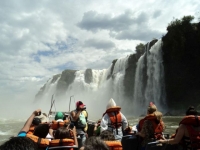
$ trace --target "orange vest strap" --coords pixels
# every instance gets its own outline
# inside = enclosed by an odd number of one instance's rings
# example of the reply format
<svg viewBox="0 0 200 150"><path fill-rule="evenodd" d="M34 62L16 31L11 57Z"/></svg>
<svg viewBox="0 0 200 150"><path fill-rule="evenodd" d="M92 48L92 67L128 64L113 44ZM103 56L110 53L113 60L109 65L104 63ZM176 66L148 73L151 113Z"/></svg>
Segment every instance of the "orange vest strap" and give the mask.
<svg viewBox="0 0 200 150"><path fill-rule="evenodd" d="M107 113L109 117L111 122L111 126L113 126L115 128L120 128L118 127L122 126L122 117L120 112L114 112L114 114L112 113Z"/></svg>
<svg viewBox="0 0 200 150"><path fill-rule="evenodd" d="M120 141L104 141L108 147L109 146L112 150L122 150L122 145Z"/></svg>
<svg viewBox="0 0 200 150"><path fill-rule="evenodd" d="M73 139L69 139L65 138L66 139L54 139L50 141L50 147L59 146L73 146L74 144L74 140Z"/></svg>
<svg viewBox="0 0 200 150"><path fill-rule="evenodd" d="M40 146L38 147L45 147L49 146L49 140L48 139L40 138L36 136L31 134L28 134L25 136L31 139L36 143Z"/></svg>
<svg viewBox="0 0 200 150"><path fill-rule="evenodd" d="M69 123L69 120L65 120L62 122L56 122L56 120L53 120L52 123L51 127L53 130L57 130L59 127L63 127L65 125Z"/></svg>

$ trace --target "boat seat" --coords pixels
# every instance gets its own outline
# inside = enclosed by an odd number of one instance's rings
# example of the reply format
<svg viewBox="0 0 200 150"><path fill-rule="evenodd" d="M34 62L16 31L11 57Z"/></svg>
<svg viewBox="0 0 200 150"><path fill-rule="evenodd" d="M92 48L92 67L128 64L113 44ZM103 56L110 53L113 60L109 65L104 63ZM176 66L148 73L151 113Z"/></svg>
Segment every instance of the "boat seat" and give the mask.
<svg viewBox="0 0 200 150"><path fill-rule="evenodd" d="M124 150L131 150L135 149L135 150L139 149L139 141L137 136L135 135L125 135L127 136L123 136L121 141L123 149Z"/></svg>

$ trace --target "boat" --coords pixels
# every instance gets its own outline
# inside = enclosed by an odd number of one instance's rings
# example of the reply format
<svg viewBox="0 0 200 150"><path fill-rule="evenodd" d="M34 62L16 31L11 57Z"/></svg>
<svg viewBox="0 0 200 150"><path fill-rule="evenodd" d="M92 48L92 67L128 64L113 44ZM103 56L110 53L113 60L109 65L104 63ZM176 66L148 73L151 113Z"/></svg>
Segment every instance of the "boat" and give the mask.
<svg viewBox="0 0 200 150"><path fill-rule="evenodd" d="M123 136L121 141L123 150L139 150L141 149L140 144L140 137L135 135L136 134L132 133ZM147 150L177 150L177 149L181 150L182 148L178 145L161 144L155 141L147 144L146 149ZM52 149L58 149L56 148L62 149L66 148L71 149L79 149L81 144L81 139L78 137L77 136L78 146L74 145L60 145L52 146L48 147L49 150ZM87 132L88 136L89 137L93 136L94 128L95 121L91 120L88 120L88 128ZM50 121L51 120L54 120L55 116L55 115L57 111L52 111L52 108L54 104L53 96L52 95L51 106L48 116ZM69 111L61 111L64 115L64 119L69 118L70 114L71 96L70 98L69 107ZM165 138L168 139L169 139L169 134L164 134Z"/></svg>

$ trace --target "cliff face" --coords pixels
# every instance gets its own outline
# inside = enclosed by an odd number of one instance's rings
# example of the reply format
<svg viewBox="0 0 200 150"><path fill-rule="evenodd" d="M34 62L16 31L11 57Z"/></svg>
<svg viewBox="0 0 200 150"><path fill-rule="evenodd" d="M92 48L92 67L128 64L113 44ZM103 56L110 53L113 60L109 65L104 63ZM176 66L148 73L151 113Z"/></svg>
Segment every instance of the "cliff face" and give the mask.
<svg viewBox="0 0 200 150"><path fill-rule="evenodd" d="M157 62L164 65L164 72L165 88L166 98L163 96L166 100L171 114L182 114L186 109L190 105L198 106L200 104L199 100L200 96L200 31L200 23L193 24L191 23L192 17L188 16L189 17L183 17L182 20L176 20L171 22L167 28L168 32L162 39L163 45L159 46L162 52L161 57L163 53L163 58L161 62ZM132 112L132 107L130 107L134 102L134 88L136 80L136 69L138 65L138 61L140 57L143 58L144 62L142 62L143 67L140 71L140 76L142 76L142 86L145 90L147 86L147 81L152 80L157 77L149 77L147 72L149 64L147 59L152 53L148 50L158 41L153 39L150 43L142 46L140 44L138 50L136 46L136 53L129 55L126 60L127 64L125 63L119 64L125 68L125 72L123 72L123 78L115 78L117 72L113 73L115 68L119 62L118 63L118 59L112 60L112 65L108 70L106 76L103 71L96 72L91 69L86 69L83 74L79 75L84 77L83 81L77 82L74 86L76 91L79 87L85 88L91 92L94 90L94 87L99 87L100 81L104 79L106 83L103 88L107 89L103 92L104 98L109 100L110 96L117 99L119 103L124 104L126 101ZM68 89L73 88L69 86L73 84L76 79L76 70L65 70L60 74L56 75L43 86L40 90L36 96L36 100L41 97L48 92L48 87L52 87L48 85L54 84L55 89L51 93L56 93L57 95L61 95L65 94ZM98 83L95 83L94 77L98 78ZM97 94L96 98L99 92L97 88L97 92L92 94ZM154 90L158 91L162 89L156 88ZM155 68L152 68L151 72L155 71ZM87 99L94 99L92 98L88 96ZM160 74L164 74L160 72L155 75ZM84 93L83 89L80 93ZM137 102L141 104L141 101ZM165 107L166 105L161 103ZM152 102L154 99L152 97ZM111 92L116 91L113 93Z"/></svg>
<svg viewBox="0 0 200 150"><path fill-rule="evenodd" d="M166 87L167 101L169 108L174 109L184 110L190 105L196 106L199 104L200 94L200 36L200 23L196 24L189 23L193 19L189 17L185 17L181 20L176 20L169 25L167 29L168 33L162 38L163 42L163 61L165 73L165 81Z"/></svg>

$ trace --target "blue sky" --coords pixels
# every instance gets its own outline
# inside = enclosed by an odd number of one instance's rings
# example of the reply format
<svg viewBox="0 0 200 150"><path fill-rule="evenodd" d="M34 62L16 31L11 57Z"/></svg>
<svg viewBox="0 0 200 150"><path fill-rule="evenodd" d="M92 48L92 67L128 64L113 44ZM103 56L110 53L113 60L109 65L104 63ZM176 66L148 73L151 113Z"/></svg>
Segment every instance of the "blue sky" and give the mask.
<svg viewBox="0 0 200 150"><path fill-rule="evenodd" d="M109 67L113 59L126 56L135 52L136 45L140 43L145 43L155 38L161 38L166 32L167 25L174 19L179 19L186 15L194 15L197 21L200 16L199 10L200 6L200 0L167 0L163 1L147 0L140 1L132 0L121 0L113 1L103 0L99 1L89 0L78 0L74 1L66 0L48 1L44 0L37 1L25 0L1 0L0 11L0 71L0 100L1 104L5 104L19 101L20 104L28 101L32 101L35 95L51 76L61 73L64 69L76 69L81 70L89 68L96 69L104 69ZM0 110L5 112L5 108Z"/></svg>

